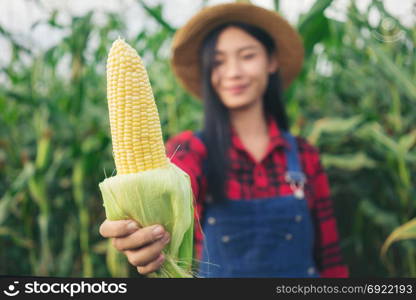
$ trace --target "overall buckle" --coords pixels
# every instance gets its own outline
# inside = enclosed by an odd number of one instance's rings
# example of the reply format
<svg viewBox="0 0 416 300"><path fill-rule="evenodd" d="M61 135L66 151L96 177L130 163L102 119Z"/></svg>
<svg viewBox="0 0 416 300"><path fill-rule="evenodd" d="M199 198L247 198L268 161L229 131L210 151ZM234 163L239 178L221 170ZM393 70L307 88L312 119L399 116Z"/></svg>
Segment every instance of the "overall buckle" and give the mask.
<svg viewBox="0 0 416 300"><path fill-rule="evenodd" d="M304 198L304 186L307 180L305 175L303 172L291 171L287 171L285 175L285 179L287 183L289 183L290 186L294 194L295 198L300 199Z"/></svg>

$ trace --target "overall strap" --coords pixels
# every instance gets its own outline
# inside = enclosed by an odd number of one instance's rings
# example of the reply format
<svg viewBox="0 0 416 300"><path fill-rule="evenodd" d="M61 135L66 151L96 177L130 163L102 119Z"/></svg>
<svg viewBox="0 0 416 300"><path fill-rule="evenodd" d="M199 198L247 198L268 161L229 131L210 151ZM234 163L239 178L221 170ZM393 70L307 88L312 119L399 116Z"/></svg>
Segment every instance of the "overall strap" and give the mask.
<svg viewBox="0 0 416 300"><path fill-rule="evenodd" d="M287 161L287 170L293 172L302 172L299 157L297 142L295 137L288 132L284 131L282 131L283 134L285 139L288 143L290 147L284 151L286 155Z"/></svg>
<svg viewBox="0 0 416 300"><path fill-rule="evenodd" d="M306 178L302 170L300 158L298 149L298 145L295 137L288 132L282 130L282 133L289 145L289 149L286 149L285 151L287 162L286 181L295 183L298 185L300 184L302 187L306 180Z"/></svg>
<svg viewBox="0 0 416 300"><path fill-rule="evenodd" d="M205 146L204 137L202 130L197 130L199 131L195 131L194 134Z"/></svg>

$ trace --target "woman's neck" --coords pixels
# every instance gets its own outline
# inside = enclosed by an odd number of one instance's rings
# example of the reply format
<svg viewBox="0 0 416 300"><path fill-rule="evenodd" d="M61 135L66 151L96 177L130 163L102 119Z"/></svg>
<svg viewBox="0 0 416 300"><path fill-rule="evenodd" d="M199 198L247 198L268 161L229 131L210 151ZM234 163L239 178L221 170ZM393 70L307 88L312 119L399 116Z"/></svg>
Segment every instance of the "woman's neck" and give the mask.
<svg viewBox="0 0 416 300"><path fill-rule="evenodd" d="M263 111L262 105L256 105L249 109L243 110L236 110L230 111L230 118L231 124L240 138L247 139L256 139L268 136L268 131L267 120L265 115Z"/></svg>

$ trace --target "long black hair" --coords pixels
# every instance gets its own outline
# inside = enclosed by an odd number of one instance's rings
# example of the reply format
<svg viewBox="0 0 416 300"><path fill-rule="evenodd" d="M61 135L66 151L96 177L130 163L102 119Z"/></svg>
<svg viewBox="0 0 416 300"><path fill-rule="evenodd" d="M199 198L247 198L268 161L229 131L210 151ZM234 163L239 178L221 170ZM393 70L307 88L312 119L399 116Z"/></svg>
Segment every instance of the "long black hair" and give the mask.
<svg viewBox="0 0 416 300"><path fill-rule="evenodd" d="M278 49L273 40L264 30L249 24L237 22L231 22L220 25L209 33L202 43L200 61L202 76L202 94L204 106L204 119L203 134L204 140L207 150L207 180L208 186L207 194L210 195L215 202L223 202L226 198L226 181L230 165L229 160L228 152L231 142L231 127L228 110L224 105L212 86L211 81L211 75L214 65L215 49L219 34L227 27L234 26L243 30L258 40L265 48L269 57L273 55ZM280 129L284 130L288 130L288 120L283 101L283 93L280 75L278 71L269 75L268 83L263 98L263 111L275 119Z"/></svg>

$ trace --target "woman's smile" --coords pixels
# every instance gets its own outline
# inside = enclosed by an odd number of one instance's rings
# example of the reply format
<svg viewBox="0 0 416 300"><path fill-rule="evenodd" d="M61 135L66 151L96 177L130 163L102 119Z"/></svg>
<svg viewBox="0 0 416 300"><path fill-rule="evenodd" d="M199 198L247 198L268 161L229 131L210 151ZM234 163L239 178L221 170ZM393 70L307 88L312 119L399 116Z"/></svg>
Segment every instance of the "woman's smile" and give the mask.
<svg viewBox="0 0 416 300"><path fill-rule="evenodd" d="M238 95L243 93L249 85L250 84L245 84L241 85L235 85L224 89L227 91L227 92L233 95Z"/></svg>

